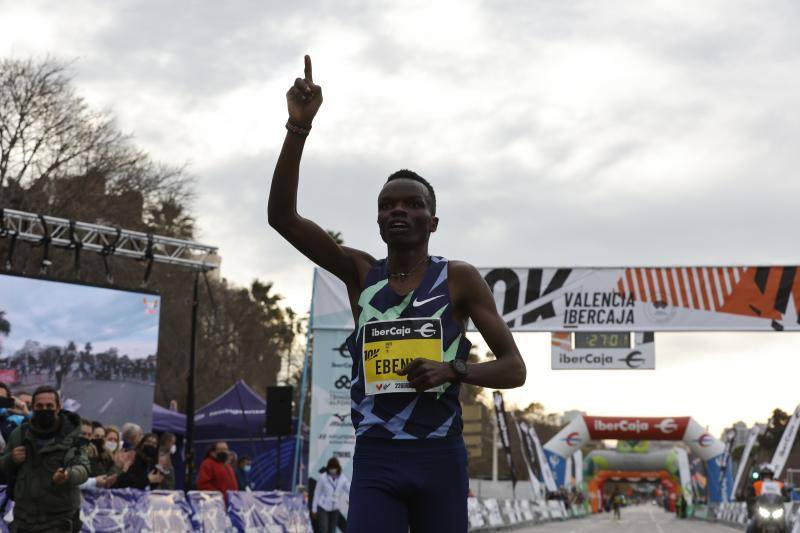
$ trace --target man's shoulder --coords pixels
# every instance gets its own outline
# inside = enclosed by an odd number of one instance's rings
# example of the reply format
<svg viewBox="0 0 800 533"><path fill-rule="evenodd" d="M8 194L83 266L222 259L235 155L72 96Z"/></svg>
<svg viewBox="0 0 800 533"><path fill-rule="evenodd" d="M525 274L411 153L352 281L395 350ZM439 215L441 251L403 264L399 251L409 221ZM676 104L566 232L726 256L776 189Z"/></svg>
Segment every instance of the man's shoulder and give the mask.
<svg viewBox="0 0 800 533"><path fill-rule="evenodd" d="M10 445L11 443L15 443L15 445L21 445L22 441L28 430L29 424L27 421L17 426L11 431L7 445Z"/></svg>
<svg viewBox="0 0 800 533"><path fill-rule="evenodd" d="M455 282L457 284L470 284L479 282L483 279L477 268L470 263L460 260L448 260L448 278L451 284Z"/></svg>

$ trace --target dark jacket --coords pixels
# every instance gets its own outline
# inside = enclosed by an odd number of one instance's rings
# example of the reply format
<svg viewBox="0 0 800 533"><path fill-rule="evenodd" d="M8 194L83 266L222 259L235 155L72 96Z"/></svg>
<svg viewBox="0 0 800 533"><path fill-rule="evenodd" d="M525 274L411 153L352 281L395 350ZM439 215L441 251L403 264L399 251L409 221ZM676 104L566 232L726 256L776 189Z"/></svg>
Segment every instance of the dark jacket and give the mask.
<svg viewBox="0 0 800 533"><path fill-rule="evenodd" d="M154 463L143 458L141 454L137 452L134 460L132 464L126 472L121 472L118 476L113 488L134 488L143 490L149 487L151 489L159 489L161 485L150 483L148 477L155 467Z"/></svg>
<svg viewBox="0 0 800 533"><path fill-rule="evenodd" d="M249 479L246 472L237 466L234 471L236 478L239 491L243 491L250 488L250 484Z"/></svg>
<svg viewBox="0 0 800 533"><path fill-rule="evenodd" d="M175 490L176 481L174 469L171 459L171 454L168 452L160 452L159 457L159 463L167 470L161 474L164 474L164 479L161 484L161 490ZM164 465L164 463L168 463L168 465Z"/></svg>
<svg viewBox="0 0 800 533"><path fill-rule="evenodd" d="M38 435L29 422L25 422L11 433L7 446L0 460L0 465L14 485L14 522L17 529L23 531L44 531L58 526L76 516L81 504L80 485L88 479L89 463L86 450L80 438L80 418L73 413L61 410L59 428L53 436L42 438ZM26 461L21 464L15 463L11 456L12 449L24 445L27 452ZM68 470L69 476L64 485L56 486L52 480L53 474L62 467Z"/></svg>

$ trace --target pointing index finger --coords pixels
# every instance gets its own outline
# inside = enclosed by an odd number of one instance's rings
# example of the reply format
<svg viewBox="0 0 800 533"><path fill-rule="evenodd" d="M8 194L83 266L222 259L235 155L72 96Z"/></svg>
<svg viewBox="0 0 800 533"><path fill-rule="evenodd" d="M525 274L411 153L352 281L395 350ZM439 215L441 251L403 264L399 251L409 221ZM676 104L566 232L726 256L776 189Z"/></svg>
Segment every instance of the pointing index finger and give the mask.
<svg viewBox="0 0 800 533"><path fill-rule="evenodd" d="M312 66L311 59L309 55L304 56L305 65L304 72L306 80L313 83Z"/></svg>

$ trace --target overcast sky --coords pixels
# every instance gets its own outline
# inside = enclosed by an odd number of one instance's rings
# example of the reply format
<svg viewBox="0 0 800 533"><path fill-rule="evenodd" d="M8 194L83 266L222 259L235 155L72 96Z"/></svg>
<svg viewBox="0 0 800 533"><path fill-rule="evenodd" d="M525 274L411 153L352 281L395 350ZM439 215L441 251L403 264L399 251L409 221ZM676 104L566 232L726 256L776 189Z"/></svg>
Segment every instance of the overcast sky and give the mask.
<svg viewBox="0 0 800 533"><path fill-rule="evenodd" d="M198 2L94 1L48 2L0 0L0 54L7 57L52 56L72 61L77 88L93 105L110 109L140 146L165 163L187 163L197 182L196 212L203 242L220 246L223 276L244 284L256 277L271 280L297 311L308 309L312 266L266 226L266 190L285 131L285 91L302 70L304 52L313 56L315 81L323 87L325 100L307 144L301 173L300 212L343 234L347 244L384 256L375 222L377 193L386 176L399 168L411 168L429 179L437 190L440 224L430 251L483 266L585 266L661 264L797 264L796 237L798 182L800 4L792 1L491 1L386 2L357 0L328 2ZM796 386L800 340L796 335L658 335L656 372L583 373L550 371L547 336L519 336L529 367L528 385L508 394L511 402L539 401L551 410L582 409L594 414L691 415L716 432L733 420L764 420L776 405L790 411L800 399ZM755 386L766 389L758 394L741 392Z"/></svg>
<svg viewBox="0 0 800 533"><path fill-rule="evenodd" d="M143 358L157 353L159 322L159 307L160 297L148 294L33 279L23 277L0 275L0 309L6 313L4 317L10 324L10 334L0 340L2 347L0 357L10 357L28 341L34 341L45 347L53 345L64 347L72 340L81 351L87 342L92 344L93 352L98 353L113 347L117 349L120 356L126 355L132 358Z"/></svg>

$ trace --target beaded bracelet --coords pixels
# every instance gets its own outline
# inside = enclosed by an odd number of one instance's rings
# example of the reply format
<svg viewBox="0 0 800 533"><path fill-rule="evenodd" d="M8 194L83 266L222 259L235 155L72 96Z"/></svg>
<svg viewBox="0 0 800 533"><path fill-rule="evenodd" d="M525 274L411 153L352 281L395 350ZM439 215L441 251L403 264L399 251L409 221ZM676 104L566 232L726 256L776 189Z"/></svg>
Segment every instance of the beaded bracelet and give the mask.
<svg viewBox="0 0 800 533"><path fill-rule="evenodd" d="M289 120L286 124L286 129L290 132L299 135L304 136L304 137L309 135L311 129L311 125L307 129L296 125Z"/></svg>

